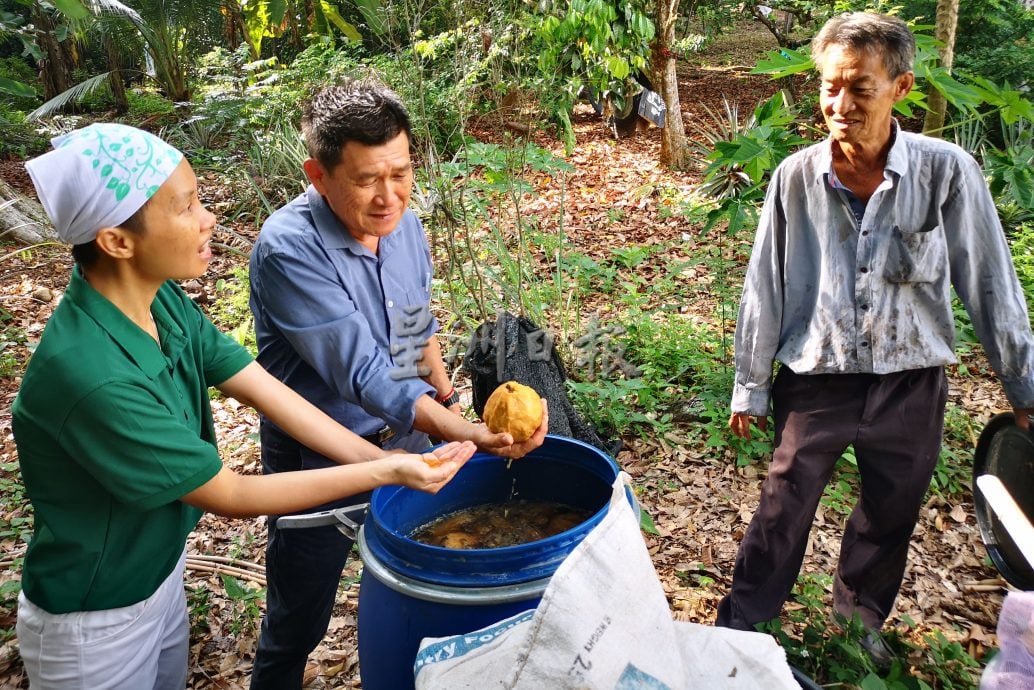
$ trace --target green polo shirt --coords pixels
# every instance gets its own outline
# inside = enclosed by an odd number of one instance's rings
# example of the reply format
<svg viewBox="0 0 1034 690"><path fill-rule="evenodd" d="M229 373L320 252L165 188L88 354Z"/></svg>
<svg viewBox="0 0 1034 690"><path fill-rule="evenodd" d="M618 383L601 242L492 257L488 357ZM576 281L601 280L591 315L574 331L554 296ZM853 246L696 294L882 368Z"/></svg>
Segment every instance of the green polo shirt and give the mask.
<svg viewBox="0 0 1034 690"><path fill-rule="evenodd" d="M221 469L208 395L209 387L224 382L253 361L248 352L218 330L173 281L162 285L151 308L161 340L161 346L86 282L77 266L62 301L50 319L28 367L13 407L13 427L24 484L35 511L35 531L25 558L22 585L25 595L36 605L54 614L129 606L150 596L171 572L202 512L177 500L212 479Z"/></svg>

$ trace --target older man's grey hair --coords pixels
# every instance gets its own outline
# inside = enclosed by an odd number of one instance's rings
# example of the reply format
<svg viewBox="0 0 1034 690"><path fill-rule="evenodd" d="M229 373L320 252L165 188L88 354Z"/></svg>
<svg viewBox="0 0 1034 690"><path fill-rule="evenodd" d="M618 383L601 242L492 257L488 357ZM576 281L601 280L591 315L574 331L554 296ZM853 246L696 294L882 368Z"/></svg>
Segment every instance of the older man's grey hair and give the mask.
<svg viewBox="0 0 1034 690"><path fill-rule="evenodd" d="M347 142L352 141L369 146L385 144L404 132L411 139L411 123L406 109L398 95L381 82L371 79L346 81L324 89L313 96L304 108L301 125L309 156L317 160L328 170L332 170L340 161L341 151Z"/></svg>
<svg viewBox="0 0 1034 690"><path fill-rule="evenodd" d="M829 20L811 42L811 55L819 70L826 52L832 45L839 45L859 52L868 51L881 56L888 74L894 78L912 70L915 56L915 39L907 24L897 17L881 14L861 12L852 12L836 16Z"/></svg>

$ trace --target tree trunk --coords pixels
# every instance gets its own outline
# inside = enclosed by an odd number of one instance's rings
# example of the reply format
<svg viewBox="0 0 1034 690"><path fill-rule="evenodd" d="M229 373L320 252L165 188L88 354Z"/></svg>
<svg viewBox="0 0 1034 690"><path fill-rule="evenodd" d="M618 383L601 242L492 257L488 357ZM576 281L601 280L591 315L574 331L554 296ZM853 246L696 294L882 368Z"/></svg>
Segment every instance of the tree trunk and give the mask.
<svg viewBox="0 0 1034 690"><path fill-rule="evenodd" d="M293 4L289 4L285 15L290 31L290 45L295 48L300 50L304 46L302 33L299 25L298 10Z"/></svg>
<svg viewBox="0 0 1034 690"><path fill-rule="evenodd" d="M657 35L653 48L654 83L658 85L666 107L665 125L662 130L660 160L661 164L670 169L686 169L691 161L691 155L682 117L678 88L675 56L669 51L675 40L675 28L680 0L657 0Z"/></svg>
<svg viewBox="0 0 1034 690"><path fill-rule="evenodd" d="M43 209L36 201L22 195L7 184L4 180L0 178L0 239L7 240L12 239L22 244L29 245L47 241L57 241L57 235Z"/></svg>
<svg viewBox="0 0 1034 690"><path fill-rule="evenodd" d="M109 35L105 33L102 39L108 67L110 73L109 84L112 94L117 114L125 114L129 107L118 53Z"/></svg>
<svg viewBox="0 0 1034 690"><path fill-rule="evenodd" d="M304 29L307 34L312 32L313 23L315 10L312 4L312 0L301 0L302 4L302 16L305 22Z"/></svg>
<svg viewBox="0 0 1034 690"><path fill-rule="evenodd" d="M221 5L222 27L223 47L231 52L235 51L240 44L238 33L238 27L235 15L240 12L239 3L234 1L228 1L224 0Z"/></svg>
<svg viewBox="0 0 1034 690"><path fill-rule="evenodd" d="M959 6L960 0L937 0L935 36L943 45L939 48L940 60L940 66L950 71L953 63L955 37L958 20ZM944 126L947 104L943 94L931 86L928 95L928 110L925 116L923 129L926 134L940 137Z"/></svg>
<svg viewBox="0 0 1034 690"><path fill-rule="evenodd" d="M41 77L44 87L44 100L48 100L64 92L72 86L71 68L65 50L55 38L55 28L50 16L38 3L34 3L32 10L33 22L36 28L36 41L45 56L40 61Z"/></svg>

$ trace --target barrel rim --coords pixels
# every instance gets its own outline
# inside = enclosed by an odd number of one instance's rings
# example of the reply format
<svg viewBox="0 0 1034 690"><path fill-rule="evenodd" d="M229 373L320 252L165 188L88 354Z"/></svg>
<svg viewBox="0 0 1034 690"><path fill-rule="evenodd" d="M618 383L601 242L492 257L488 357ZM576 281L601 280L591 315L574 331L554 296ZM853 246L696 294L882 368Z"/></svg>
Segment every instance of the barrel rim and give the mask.
<svg viewBox="0 0 1034 690"><path fill-rule="evenodd" d="M368 573L388 588L410 597L434 603L479 606L494 604L510 603L540 598L552 576L518 583L498 586L478 587L458 586L430 583L412 578L393 571L381 562L367 544L364 525L360 530L356 540L363 565L364 575Z"/></svg>
<svg viewBox="0 0 1034 690"><path fill-rule="evenodd" d="M415 541L390 518L392 505L400 497L418 493L404 487L386 486L373 491L365 524L368 551L376 554L379 561L394 572L427 583L457 586L506 586L540 579L552 573L566 557L603 518L608 510L606 499L602 497L600 508L582 523L556 535L514 546L486 549L448 549ZM546 442L519 462L534 460L579 470L588 479L599 480L601 492L610 495L610 486L621 471L616 461L600 449L568 437L548 435ZM505 459L479 452L472 460L485 472L498 472ZM456 562L468 561L469 565L463 572L454 570ZM475 465L469 463L461 472L474 470ZM434 500L414 495L412 501ZM522 560L517 569L512 562L516 557Z"/></svg>

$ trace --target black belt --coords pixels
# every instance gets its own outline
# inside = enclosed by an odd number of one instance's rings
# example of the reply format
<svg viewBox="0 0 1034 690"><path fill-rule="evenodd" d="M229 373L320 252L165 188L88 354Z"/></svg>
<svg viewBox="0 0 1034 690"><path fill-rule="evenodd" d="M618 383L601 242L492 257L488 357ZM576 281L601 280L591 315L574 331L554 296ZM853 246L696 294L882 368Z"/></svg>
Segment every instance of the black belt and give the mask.
<svg viewBox="0 0 1034 690"><path fill-rule="evenodd" d="M396 436L395 432L391 427L386 425L374 433L362 436L363 439L368 442L381 447Z"/></svg>

